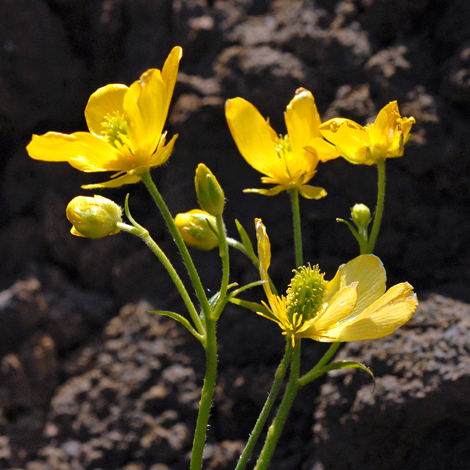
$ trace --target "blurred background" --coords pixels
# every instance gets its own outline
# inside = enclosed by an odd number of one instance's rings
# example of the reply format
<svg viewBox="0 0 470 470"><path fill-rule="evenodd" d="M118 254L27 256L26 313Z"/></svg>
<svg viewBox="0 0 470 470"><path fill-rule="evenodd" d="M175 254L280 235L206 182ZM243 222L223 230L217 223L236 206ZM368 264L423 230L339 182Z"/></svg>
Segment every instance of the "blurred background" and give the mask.
<svg viewBox="0 0 470 470"><path fill-rule="evenodd" d="M130 84L149 67L161 68L172 46L181 45L184 52L167 125L168 135L179 134L173 155L166 166L154 169L152 175L173 214L195 208L194 175L197 164L203 161L217 177L226 193L226 222L230 236L237 237L234 220L238 219L254 240L254 217L262 217L273 244L272 275L282 290L288 285L294 263L290 202L285 193L273 198L243 193L242 189L261 187L260 175L242 159L230 135L224 116L225 99L240 96L253 103L279 133L286 133L282 114L299 86L313 92L322 120L342 116L366 125L388 101L397 100L402 115L416 118L403 158L387 160L387 185L384 220L375 251L385 263L390 285L407 279L424 301L431 292L469 303L470 253L470 158L470 3L466 0L93 0L0 0L0 194L0 303L5 334L0 351L2 358L0 468L59 469L177 469L188 465L179 456L190 450L190 440L178 425L194 417L203 365L198 345L172 325L148 316L139 301L149 302L153 309L183 309L177 295L164 270L139 240L123 234L95 241L71 236L64 209L73 197L87 194L80 185L106 180L106 175L81 173L67 164L31 161L24 149L33 134L87 130L83 113L90 94L108 83ZM187 413L156 423L155 402L165 410L173 408L153 395L142 400L154 421L132 427L134 434L149 432L147 442L158 442L154 429L169 429L160 447L145 446L140 437L110 438L108 433L122 428L114 421L106 429L108 441L89 444L105 432L91 429L92 411L77 425L77 386L82 392L82 403L93 402L93 374L111 357L117 358L119 348L108 344L118 337L134 361L135 355L125 333L130 327L127 322L138 322L139 341L149 337L148 327L172 331L169 357L188 368L168 375L181 394L190 381L192 398L177 398ZM238 416L257 412L282 348L282 340L276 327L257 317L231 307L221 325L221 382L211 443L225 439L228 444L208 449L210 468L225 468L237 456L237 442L250 431L252 424L231 422ZM329 196L319 201L302 200L304 259L321 267L331 279L339 265L358 255L357 244L345 225L336 223L336 218L349 219L351 207L359 201L375 208L377 179L375 167L355 166L341 159L319 165L312 184L326 188ZM144 225L181 270L172 241L143 185L98 191L121 205L129 191L132 215ZM282 454L278 468L341 468L327 462L317 463L304 443L310 440L314 401L305 396L292 432L305 435ZM220 265L216 251L193 254L207 288L214 293L218 288ZM243 256L233 252L232 279L242 284L257 279L257 273ZM135 397L144 395L165 367L159 362L126 398L132 410ZM112 393L100 402L106 416L112 403L122 410L124 406ZM255 381L233 386L241 370ZM69 380L77 377L88 384L84 389ZM177 445L167 436L182 435ZM262 367L253 359L265 358Z"/></svg>

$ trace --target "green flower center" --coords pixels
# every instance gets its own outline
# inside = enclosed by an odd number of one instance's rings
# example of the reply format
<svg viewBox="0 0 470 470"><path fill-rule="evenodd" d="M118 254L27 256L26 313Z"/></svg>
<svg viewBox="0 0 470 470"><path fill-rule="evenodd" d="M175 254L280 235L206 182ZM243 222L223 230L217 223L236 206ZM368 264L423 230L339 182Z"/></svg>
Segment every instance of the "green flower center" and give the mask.
<svg viewBox="0 0 470 470"><path fill-rule="evenodd" d="M279 135L275 148L279 158L282 159L284 158L286 153L288 153L292 152L292 147L290 138L288 134L284 135L285 136Z"/></svg>
<svg viewBox="0 0 470 470"><path fill-rule="evenodd" d="M319 266L310 267L310 263L308 266L301 266L298 270L294 270L295 275L290 284L287 291L286 308L287 316L294 326L299 327L316 315L322 306L326 285L324 278L324 273L320 273Z"/></svg>
<svg viewBox="0 0 470 470"><path fill-rule="evenodd" d="M117 140L121 145L125 145L124 144L121 138L122 135L127 135L127 122L124 116L117 111L107 115L101 125L103 129L102 134L106 137L108 141L111 145L116 146L115 143Z"/></svg>

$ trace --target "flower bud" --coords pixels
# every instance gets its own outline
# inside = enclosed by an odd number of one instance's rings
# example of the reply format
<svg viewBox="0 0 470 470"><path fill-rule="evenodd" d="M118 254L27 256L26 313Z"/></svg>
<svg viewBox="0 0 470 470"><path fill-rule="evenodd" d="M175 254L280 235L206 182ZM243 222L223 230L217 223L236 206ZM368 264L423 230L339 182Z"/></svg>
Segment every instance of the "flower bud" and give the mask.
<svg viewBox="0 0 470 470"><path fill-rule="evenodd" d="M216 178L206 165L202 164L199 164L196 170L195 183L196 191L200 207L205 211L214 216L221 215L224 209L225 199L224 193Z"/></svg>
<svg viewBox="0 0 470 470"><path fill-rule="evenodd" d="M194 247L203 250L210 250L218 246L217 230L215 217L202 210L195 209L185 213L180 213L176 215L175 220L176 225L183 239L188 246Z"/></svg>
<svg viewBox="0 0 470 470"><path fill-rule="evenodd" d="M352 219L356 225L360 229L367 229L368 226L371 220L371 214L370 210L366 205L362 204L355 204L351 209L351 215Z"/></svg>
<svg viewBox="0 0 470 470"><path fill-rule="evenodd" d="M111 200L96 194L94 197L77 196L68 205L66 211L67 218L73 225L71 232L74 235L94 239L102 238L106 236L118 233L121 230L115 225L119 222L122 222L122 209L115 203Z"/></svg>

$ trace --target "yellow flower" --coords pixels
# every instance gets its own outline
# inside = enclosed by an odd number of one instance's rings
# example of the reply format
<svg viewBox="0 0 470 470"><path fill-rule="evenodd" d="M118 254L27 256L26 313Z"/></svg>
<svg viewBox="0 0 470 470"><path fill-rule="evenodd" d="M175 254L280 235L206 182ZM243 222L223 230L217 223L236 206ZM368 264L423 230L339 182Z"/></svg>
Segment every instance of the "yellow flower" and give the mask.
<svg viewBox="0 0 470 470"><path fill-rule="evenodd" d="M374 123L363 127L351 120L340 118L331 119L320 126L320 130L324 138L333 144L340 155L351 163L373 165L380 159L385 158L401 157L404 152L404 147L410 136L411 125L416 123L414 117L401 117L396 100L386 105L379 113Z"/></svg>
<svg viewBox="0 0 470 470"><path fill-rule="evenodd" d="M271 253L269 239L265 228L260 219L256 219L256 228L261 280L266 281L263 285L269 304L263 303L267 309L267 313L257 312L261 315L279 324L285 335L291 336L293 343L296 338L309 338L322 342L344 342L379 338L392 333L411 318L418 303L417 297L411 285L406 282L395 285L386 291L386 275L385 270L379 258L373 255L361 255L341 266L332 280L326 283L317 268L304 267L297 271L288 290L287 297L274 295L270 289L267 272L270 264Z"/></svg>
<svg viewBox="0 0 470 470"><path fill-rule="evenodd" d="M76 236L94 239L102 238L106 236L118 233L120 230L117 226L117 222L122 222L122 209L115 203L111 200L96 194L94 197L77 196L68 205L66 211L67 218L73 225L71 233Z"/></svg>
<svg viewBox="0 0 470 470"><path fill-rule="evenodd" d="M301 195L309 199L318 199L326 195L326 191L322 188L306 185L314 175L319 161L326 161L339 156L332 146L322 138L319 128L321 123L312 92L300 87L287 107L285 114L285 120L288 134L284 136L276 134L270 125L252 104L241 98L230 99L226 103L226 118L232 135L241 154L250 165L265 176L261 178L261 182L278 185L268 190L264 189L250 189L245 191L271 196L295 188L299 189Z"/></svg>
<svg viewBox="0 0 470 470"><path fill-rule="evenodd" d="M183 239L188 246L194 247L203 250L211 250L219 245L217 234L217 225L216 218L205 211L197 209L193 209L188 212L176 214L175 223Z"/></svg>
<svg viewBox="0 0 470 470"><path fill-rule="evenodd" d="M49 132L41 136L34 135L26 150L33 159L48 161L66 161L79 170L86 172L97 172L112 171L117 172L107 183L83 186L88 189L95 187L116 187L126 184L138 182L142 174L146 172L152 167L161 165L166 162L171 154L177 135L166 145L166 132L163 131L176 81L182 51L181 47L175 47L170 53L161 71L157 69L149 69L129 87L119 84L106 85L92 94L85 109L85 116L89 132L76 132L72 134Z"/></svg>

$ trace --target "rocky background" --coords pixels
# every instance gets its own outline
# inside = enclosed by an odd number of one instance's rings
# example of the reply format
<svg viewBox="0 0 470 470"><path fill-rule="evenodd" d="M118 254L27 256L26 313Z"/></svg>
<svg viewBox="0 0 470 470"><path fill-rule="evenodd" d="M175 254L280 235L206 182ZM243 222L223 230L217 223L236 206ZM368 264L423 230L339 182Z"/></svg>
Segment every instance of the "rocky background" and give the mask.
<svg viewBox="0 0 470 470"><path fill-rule="evenodd" d="M165 272L139 240L123 234L95 241L72 237L64 213L68 200L84 192L79 185L104 180L103 175L83 174L64 164L31 161L24 148L33 133L86 130L83 111L90 93L108 83L132 83L146 68L161 67L173 45L182 45L184 54L167 127L170 135L180 134L169 164L152 172L174 215L197 206L192 181L197 164L204 161L217 176L227 195L226 222L231 236L236 236L235 217L254 235L253 217L263 217L273 244L272 274L280 287L288 284L293 257L289 199L284 195L272 198L241 193L246 187L260 187L259 176L238 154L224 119L224 101L238 95L254 103L279 133L284 133L283 111L299 86L312 90L323 120L340 115L366 124L387 102L397 99L403 116L413 115L417 120L403 158L388 161L386 212L376 251L386 265L390 284L408 279L416 288L422 303L410 324L383 340L344 345L339 357L359 360L373 369L376 387L365 373L348 371L331 375L301 391L271 468L313 470L370 469L470 469L470 366L468 341L470 330L470 249L470 189L470 3L466 0L82 0L0 0L0 191L0 312L4 334L0 343L0 468L31 470L186 470L204 368L201 346L173 322L147 313L151 309L184 310ZM284 345L277 327L246 311L230 306L219 323L220 370L206 456L206 469L232 469L265 398ZM349 218L349 208L358 201L375 207L376 169L351 165L341 159L321 165L312 183L329 191L321 201L301 201L305 259L320 265L330 279L339 265L357 255L356 242L336 217ZM129 191L132 215L149 229L180 270L181 266L170 237L142 185L101 192L121 204ZM193 254L207 288L216 292L220 268L217 252ZM232 279L243 284L256 279L256 273L244 256L233 252ZM304 365L311 368L323 350L320 344L304 341Z"/></svg>

